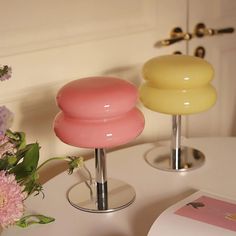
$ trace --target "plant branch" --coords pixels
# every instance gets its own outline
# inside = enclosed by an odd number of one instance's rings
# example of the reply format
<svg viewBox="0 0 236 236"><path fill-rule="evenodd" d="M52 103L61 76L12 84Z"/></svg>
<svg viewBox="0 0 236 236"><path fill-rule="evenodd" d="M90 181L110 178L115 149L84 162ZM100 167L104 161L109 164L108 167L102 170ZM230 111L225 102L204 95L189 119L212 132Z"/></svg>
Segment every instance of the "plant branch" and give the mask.
<svg viewBox="0 0 236 236"><path fill-rule="evenodd" d="M53 157L45 161L37 167L36 171L37 171L43 167L43 166L52 161L60 160L69 161L71 160L67 157Z"/></svg>

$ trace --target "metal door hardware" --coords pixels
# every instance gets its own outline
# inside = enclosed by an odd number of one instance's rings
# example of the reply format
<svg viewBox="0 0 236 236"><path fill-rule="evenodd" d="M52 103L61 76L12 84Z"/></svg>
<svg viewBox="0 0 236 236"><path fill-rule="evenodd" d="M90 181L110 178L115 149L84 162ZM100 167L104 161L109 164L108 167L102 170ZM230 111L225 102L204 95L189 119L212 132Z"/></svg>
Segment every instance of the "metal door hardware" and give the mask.
<svg viewBox="0 0 236 236"><path fill-rule="evenodd" d="M195 50L194 52L194 56L202 58L204 58L206 54L206 51L204 47L200 46L198 46ZM173 54L178 55L184 54L180 51L174 51Z"/></svg>
<svg viewBox="0 0 236 236"><path fill-rule="evenodd" d="M204 47L200 46L199 46L195 49L194 56L198 57L203 58L205 57L206 51Z"/></svg>
<svg viewBox="0 0 236 236"><path fill-rule="evenodd" d="M217 29L207 28L204 23L198 23L195 28L194 33L195 36L198 37L210 36L222 34L228 33L232 33L234 32L234 28L233 27L229 27L220 29Z"/></svg>
<svg viewBox="0 0 236 236"><path fill-rule="evenodd" d="M170 33L170 38L158 41L154 44L154 47L157 47L168 46L175 43L185 40L186 41L188 41L195 37L197 38L201 38L205 36L210 36L224 34L232 33L234 32L234 28L233 27L229 27L218 29L207 28L205 24L203 23L198 23L195 28L193 33L184 33L183 30L179 27L175 27Z"/></svg>
<svg viewBox="0 0 236 236"><path fill-rule="evenodd" d="M192 35L188 33L183 33L182 29L179 27L175 27L170 33L170 38L158 41L159 42L156 42L154 46L156 47L167 46L183 40L190 40L192 37Z"/></svg>
<svg viewBox="0 0 236 236"><path fill-rule="evenodd" d="M176 55L181 55L183 53L180 51L176 51L172 53Z"/></svg>

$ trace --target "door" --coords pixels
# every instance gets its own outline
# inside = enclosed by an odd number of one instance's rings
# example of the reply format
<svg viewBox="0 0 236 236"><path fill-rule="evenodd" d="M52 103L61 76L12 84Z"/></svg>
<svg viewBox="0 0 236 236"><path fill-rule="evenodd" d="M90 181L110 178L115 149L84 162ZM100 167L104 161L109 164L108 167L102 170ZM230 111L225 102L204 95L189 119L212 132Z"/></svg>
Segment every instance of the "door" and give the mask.
<svg viewBox="0 0 236 236"><path fill-rule="evenodd" d="M213 83L217 90L218 98L215 106L207 112L200 114L198 114L188 117L188 134L197 136L212 135L221 136L236 135L236 82L235 78L236 70L236 32L232 33L212 36L205 36L201 38L193 38L188 45L189 49L188 51L190 55L194 55L196 48L200 46L206 49L205 59L211 63L215 70L215 77ZM236 0L212 0L208 1L200 0L189 0L188 31L192 32L197 24L201 22L205 24L207 28L220 29L232 27L236 30Z"/></svg>
<svg viewBox="0 0 236 236"><path fill-rule="evenodd" d="M185 17L186 17L186 26L175 24L170 30L174 28L178 29L180 28L185 36L183 40L173 40L168 47L172 48L172 53L177 52L184 54L202 56L198 53L204 51L204 58L214 66L215 74L213 84L217 90L218 97L215 106L203 113L191 115L183 118L185 122L183 126L183 133L187 136L225 136L236 135L236 82L234 78L236 63L236 48L235 44L236 40L236 33L234 33L234 29L236 29L236 0L213 0L209 1L199 0L186 0L187 9ZM197 26L205 27L206 34L196 34ZM214 30L218 30L222 30L220 34L213 34ZM193 35L193 37L189 37L188 35Z"/></svg>

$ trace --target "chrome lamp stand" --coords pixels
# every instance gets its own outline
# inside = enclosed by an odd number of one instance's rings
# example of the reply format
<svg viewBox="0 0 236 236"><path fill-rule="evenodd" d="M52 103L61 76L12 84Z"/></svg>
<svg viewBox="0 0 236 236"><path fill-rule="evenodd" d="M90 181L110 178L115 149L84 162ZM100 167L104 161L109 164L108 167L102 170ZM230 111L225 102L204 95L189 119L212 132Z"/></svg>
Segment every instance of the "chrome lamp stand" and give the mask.
<svg viewBox="0 0 236 236"><path fill-rule="evenodd" d="M198 168L204 164L205 158L204 154L200 151L189 147L185 147L181 146L181 115L172 115L172 128L171 147L158 147L151 150L146 154L145 158L148 163L155 168L162 170L174 172L189 171Z"/></svg>
<svg viewBox="0 0 236 236"><path fill-rule="evenodd" d="M68 192L67 197L70 203L75 207L81 210L88 212L92 212L103 213L116 211L124 208L130 205L135 199L135 191L133 187L126 183L120 180L112 179L107 179L106 156L105 149L101 148L95 148L95 178L91 181L86 181L79 183L71 188Z"/></svg>

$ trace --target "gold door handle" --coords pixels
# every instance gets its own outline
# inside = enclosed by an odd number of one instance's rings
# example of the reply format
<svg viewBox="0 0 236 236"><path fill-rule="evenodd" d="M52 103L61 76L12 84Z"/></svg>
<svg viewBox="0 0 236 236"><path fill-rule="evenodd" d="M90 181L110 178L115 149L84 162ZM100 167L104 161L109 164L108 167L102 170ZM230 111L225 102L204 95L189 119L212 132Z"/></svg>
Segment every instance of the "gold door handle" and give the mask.
<svg viewBox="0 0 236 236"><path fill-rule="evenodd" d="M187 41L191 39L192 38L192 34L188 33L183 33L182 29L179 27L175 27L171 32L170 34L170 38L158 41L154 44L154 47L168 46L177 42L179 42L185 40Z"/></svg>
<svg viewBox="0 0 236 236"><path fill-rule="evenodd" d="M185 40L186 41L188 41L195 37L200 38L204 37L205 36L210 36L224 34L232 33L234 32L234 28L233 27L229 27L218 29L207 28L204 23L198 23L195 28L193 33L184 33L180 27L176 27L172 30L170 34L170 38L158 41L154 44L154 47L157 47L168 46L175 43Z"/></svg>
<svg viewBox="0 0 236 236"><path fill-rule="evenodd" d="M195 28L194 33L195 36L200 38L206 36L210 36L217 35L221 34L232 33L234 32L234 28L232 27L228 27L220 29L217 29L207 28L204 23L198 23Z"/></svg>
<svg viewBox="0 0 236 236"><path fill-rule="evenodd" d="M177 42L185 40L190 40L192 37L192 35L188 33L184 34L183 36L172 38L166 39L156 42L154 46L157 47L164 46L168 46Z"/></svg>

